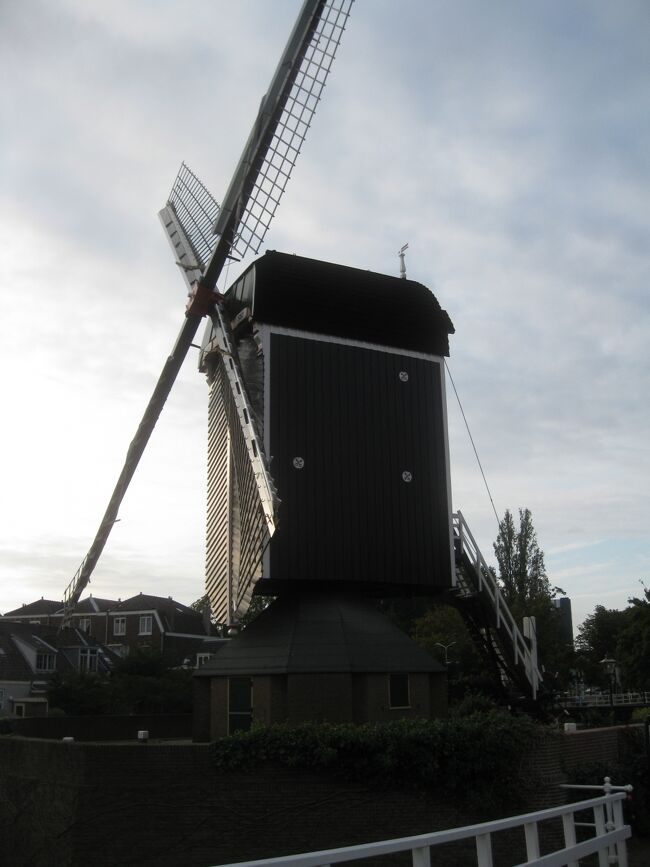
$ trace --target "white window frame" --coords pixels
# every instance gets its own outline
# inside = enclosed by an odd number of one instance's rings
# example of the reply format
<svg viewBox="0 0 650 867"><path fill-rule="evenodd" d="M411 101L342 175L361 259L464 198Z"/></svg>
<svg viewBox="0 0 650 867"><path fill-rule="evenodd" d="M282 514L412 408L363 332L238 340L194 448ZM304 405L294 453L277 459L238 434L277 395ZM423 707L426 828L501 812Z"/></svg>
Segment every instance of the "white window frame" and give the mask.
<svg viewBox="0 0 650 867"><path fill-rule="evenodd" d="M113 636L122 636L126 635L126 616L115 616L113 619Z"/></svg>
<svg viewBox="0 0 650 867"><path fill-rule="evenodd" d="M198 668L212 658L212 653L206 652L197 652L196 657L196 667Z"/></svg>
<svg viewBox="0 0 650 867"><path fill-rule="evenodd" d="M81 617L78 622L78 628L83 631L90 633L91 629L92 619L89 617Z"/></svg>
<svg viewBox="0 0 650 867"><path fill-rule="evenodd" d="M153 631L153 615L139 615L139 624L138 635L151 635Z"/></svg>
<svg viewBox="0 0 650 867"><path fill-rule="evenodd" d="M56 656L54 653L46 651L37 651L35 666L37 672L50 672L56 670ZM41 658L41 663L39 666L39 658Z"/></svg>
<svg viewBox="0 0 650 867"><path fill-rule="evenodd" d="M79 653L79 672L93 673L97 672L98 664L98 654L96 648L80 648ZM82 664L82 659L86 660L84 664Z"/></svg>

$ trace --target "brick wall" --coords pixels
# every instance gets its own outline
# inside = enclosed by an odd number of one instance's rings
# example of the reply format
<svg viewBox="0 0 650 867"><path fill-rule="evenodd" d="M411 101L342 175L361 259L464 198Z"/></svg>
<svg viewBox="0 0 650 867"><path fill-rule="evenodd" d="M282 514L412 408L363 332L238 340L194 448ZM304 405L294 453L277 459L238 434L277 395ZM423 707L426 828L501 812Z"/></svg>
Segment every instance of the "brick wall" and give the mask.
<svg viewBox="0 0 650 867"><path fill-rule="evenodd" d="M71 743L4 737L0 738L0 862L17 867L99 867L132 864L142 867L200 867L416 834L469 823L477 818L446 802L442 780L440 792L393 790L336 781L326 775L266 765L252 773L218 773L211 768L209 744ZM544 785L531 793L530 811L564 801L558 783L566 780L566 770L597 754L600 761L615 761L620 752L620 730L604 730L611 733L585 732L557 736L537 749L529 767L512 771L520 774L535 768L544 774ZM473 862L472 845L437 858L439 867ZM508 842L510 862L525 860L519 836Z"/></svg>
<svg viewBox="0 0 650 867"><path fill-rule="evenodd" d="M151 714L102 716L38 717L34 718L12 719L7 723L11 732L24 737L52 739L57 740L69 736L81 741L116 740L125 740L136 739L138 730L148 730L151 738L187 738L191 736L192 714Z"/></svg>

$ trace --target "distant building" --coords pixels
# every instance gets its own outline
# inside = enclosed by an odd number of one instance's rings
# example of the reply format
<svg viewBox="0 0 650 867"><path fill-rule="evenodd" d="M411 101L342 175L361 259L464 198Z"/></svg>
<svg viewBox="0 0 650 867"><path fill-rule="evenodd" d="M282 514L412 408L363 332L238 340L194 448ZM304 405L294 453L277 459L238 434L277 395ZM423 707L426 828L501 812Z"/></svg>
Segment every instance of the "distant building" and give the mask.
<svg viewBox="0 0 650 867"><path fill-rule="evenodd" d="M566 597L559 597L552 600L559 613L560 628L562 640L567 644L573 644L573 628L571 602L570 598Z"/></svg>
<svg viewBox="0 0 650 867"><path fill-rule="evenodd" d="M102 644L119 657L124 657L137 648L147 648L159 651L168 665L188 665L194 667L207 658L223 640L216 638L210 625L201 613L169 597L160 597L141 593L126 600L109 600L90 596L80 601L72 616L71 625ZM0 621L12 621L34 626L59 626L63 616L63 602L42 599L5 614Z"/></svg>
<svg viewBox="0 0 650 867"><path fill-rule="evenodd" d="M48 682L53 673L85 672L108 673L119 658L101 643L77 628L67 628L59 631L56 625L16 621L0 617L0 716L36 716L46 714L48 709L47 692Z"/></svg>

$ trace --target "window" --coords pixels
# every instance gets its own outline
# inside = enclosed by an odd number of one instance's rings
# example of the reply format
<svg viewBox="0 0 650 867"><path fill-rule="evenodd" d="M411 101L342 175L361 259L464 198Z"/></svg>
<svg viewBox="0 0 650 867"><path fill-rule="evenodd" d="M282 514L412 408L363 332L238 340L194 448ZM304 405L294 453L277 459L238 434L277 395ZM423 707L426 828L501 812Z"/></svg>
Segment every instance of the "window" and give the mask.
<svg viewBox="0 0 650 867"><path fill-rule="evenodd" d="M24 703L16 703L14 706L14 712L16 717L21 717L21 718L25 716L25 707Z"/></svg>
<svg viewBox="0 0 650 867"><path fill-rule="evenodd" d="M389 707L393 709L410 707L409 682L409 675L405 673L391 673L389 676Z"/></svg>
<svg viewBox="0 0 650 867"><path fill-rule="evenodd" d="M52 653L38 652L36 656L36 671L54 671L55 667L55 655Z"/></svg>
<svg viewBox="0 0 650 867"><path fill-rule="evenodd" d="M91 629L91 618L84 617L79 619L79 629L88 633L90 633Z"/></svg>
<svg viewBox="0 0 650 867"><path fill-rule="evenodd" d="M119 617L114 617L113 622L113 635L126 635L126 617Z"/></svg>
<svg viewBox="0 0 650 867"><path fill-rule="evenodd" d="M4 702L5 690L1 688L0 689L0 711L2 711L4 707Z"/></svg>
<svg viewBox="0 0 650 867"><path fill-rule="evenodd" d="M152 615L141 615L139 619L139 635L152 635Z"/></svg>
<svg viewBox="0 0 650 867"><path fill-rule="evenodd" d="M196 658L196 667L198 668L206 662L211 659L212 655L213 654L204 652L202 653L197 653Z"/></svg>
<svg viewBox="0 0 650 867"><path fill-rule="evenodd" d="M252 680L247 677L230 677L228 681L228 733L231 734L236 731L249 731L252 721Z"/></svg>
<svg viewBox="0 0 650 867"><path fill-rule="evenodd" d="M97 648L82 648L79 652L79 672L97 672Z"/></svg>

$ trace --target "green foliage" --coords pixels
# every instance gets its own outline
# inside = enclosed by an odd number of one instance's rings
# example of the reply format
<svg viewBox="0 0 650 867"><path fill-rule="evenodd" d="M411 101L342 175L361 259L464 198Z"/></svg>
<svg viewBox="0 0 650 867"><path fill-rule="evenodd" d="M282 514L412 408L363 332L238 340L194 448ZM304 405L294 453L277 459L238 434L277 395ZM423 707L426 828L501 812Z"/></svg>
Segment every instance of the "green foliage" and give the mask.
<svg viewBox="0 0 650 867"><path fill-rule="evenodd" d="M481 693L495 698L504 696L501 685L495 682L494 676L486 665L485 659L478 650L458 610L446 604L435 604L414 621L411 633L414 640L444 665L447 660L448 692L451 707L464 700L466 696ZM488 697L488 702L495 703Z"/></svg>
<svg viewBox="0 0 650 867"><path fill-rule="evenodd" d="M627 616L620 633L615 652L623 673L625 682L630 688L638 690L650 690L650 591L644 587L644 598L630 598L630 607L624 612Z"/></svg>
<svg viewBox="0 0 650 867"><path fill-rule="evenodd" d="M415 641L443 664L447 661L450 677L460 670L464 672L474 671L478 672L482 671L481 658L459 612L448 605L435 605L415 620L412 636Z"/></svg>
<svg viewBox="0 0 650 867"><path fill-rule="evenodd" d="M48 685L48 701L51 708L62 710L69 715L91 715L111 713L114 700L110 684L107 679L96 674L71 672L63 674L56 672L51 676Z"/></svg>
<svg viewBox="0 0 650 867"><path fill-rule="evenodd" d="M261 612L265 610L276 597L259 595L254 595L251 600L250 606L244 615L240 619L240 625L244 628L257 618Z"/></svg>
<svg viewBox="0 0 650 867"><path fill-rule="evenodd" d="M192 712L192 671L165 668L159 652L143 649L134 652L119 663L110 677L95 674L71 672L64 674L55 673L50 679L48 686L48 699L51 709L70 715L85 715Z"/></svg>
<svg viewBox="0 0 650 867"><path fill-rule="evenodd" d="M644 586L643 598L630 598L628 607L623 610L607 609L603 606L597 606L593 614L588 616L580 627L577 642L579 667L585 683L606 689L609 685L609 678L600 660L613 656L617 663L617 677L622 688L641 691L650 689L650 591Z"/></svg>
<svg viewBox="0 0 650 867"><path fill-rule="evenodd" d="M528 773L518 774L534 746L544 735L544 731L527 717L513 715L499 709L443 720L403 720L385 724L305 724L293 727L282 725L269 728L255 727L248 732L240 732L212 744L213 764L220 770L245 769L252 770L261 763L268 762L332 773L338 778L378 785L443 790L449 797L463 800L474 799L474 805L492 809L517 803L535 782Z"/></svg>
<svg viewBox="0 0 650 867"><path fill-rule="evenodd" d="M504 596L508 604L513 611L518 607L526 608L528 613L540 603L545 607L560 589L551 587L546 572L543 553L539 547L530 509L519 509L519 529L516 530L512 513L507 509L499 527L499 533L493 546L499 569L499 577L502 583Z"/></svg>
<svg viewBox="0 0 650 867"><path fill-rule="evenodd" d="M562 635L560 616L553 603L553 599L565 593L562 589L551 585L546 572L543 552L539 547L530 509L519 509L519 529L516 528L512 514L507 510L500 524L498 536L493 546L499 569L498 576L504 597L519 626L525 616L535 616L539 659L546 672L546 687L556 691L566 689L570 682L570 672L573 662L573 648Z"/></svg>
<svg viewBox="0 0 650 867"><path fill-rule="evenodd" d="M128 655L117 662L114 669L114 676L131 675L149 677L158 677L162 676L166 669L160 652L151 648L145 647L140 647L132 650Z"/></svg>

